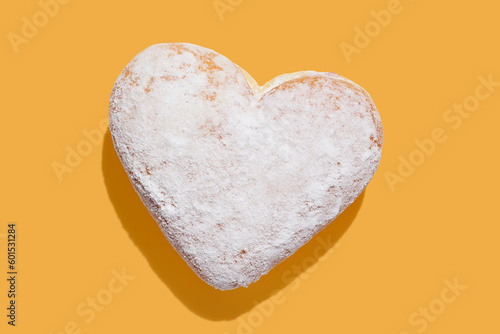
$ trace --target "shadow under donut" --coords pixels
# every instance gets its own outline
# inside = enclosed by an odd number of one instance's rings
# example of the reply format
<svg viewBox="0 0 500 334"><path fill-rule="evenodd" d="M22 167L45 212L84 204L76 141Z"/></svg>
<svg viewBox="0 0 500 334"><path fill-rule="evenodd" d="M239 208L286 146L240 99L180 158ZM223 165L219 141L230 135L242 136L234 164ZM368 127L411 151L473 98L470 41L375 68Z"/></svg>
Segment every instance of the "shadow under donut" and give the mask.
<svg viewBox="0 0 500 334"><path fill-rule="evenodd" d="M151 216L135 191L115 151L109 130L105 133L102 164L103 175L108 194L117 214L129 236L148 261L151 267L158 276L169 288L176 297L189 309L200 316L213 321L232 320L249 311L256 305L265 300L291 283L293 279L318 262L318 258L331 250L353 222L362 204L364 192L331 224L326 227L310 241L256 282L251 284L248 288L239 288L227 291L217 290L204 282L195 274L165 238L157 224Z"/></svg>

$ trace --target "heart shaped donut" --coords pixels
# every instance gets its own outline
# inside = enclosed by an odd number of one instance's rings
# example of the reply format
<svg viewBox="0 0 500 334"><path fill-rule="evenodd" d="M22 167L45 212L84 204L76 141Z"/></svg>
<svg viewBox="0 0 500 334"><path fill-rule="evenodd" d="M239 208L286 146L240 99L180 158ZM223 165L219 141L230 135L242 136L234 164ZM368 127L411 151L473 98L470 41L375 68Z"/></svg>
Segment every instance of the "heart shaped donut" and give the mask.
<svg viewBox="0 0 500 334"><path fill-rule="evenodd" d="M261 86L241 68L223 56L209 49L186 43L155 44L140 53L124 68L112 90L109 109L109 124L115 149L136 191L170 243L200 278L217 289L227 290L251 284L297 250L333 220L360 195L377 169L382 149L382 124L374 103L366 91L355 83L336 74L310 71L281 75Z"/></svg>

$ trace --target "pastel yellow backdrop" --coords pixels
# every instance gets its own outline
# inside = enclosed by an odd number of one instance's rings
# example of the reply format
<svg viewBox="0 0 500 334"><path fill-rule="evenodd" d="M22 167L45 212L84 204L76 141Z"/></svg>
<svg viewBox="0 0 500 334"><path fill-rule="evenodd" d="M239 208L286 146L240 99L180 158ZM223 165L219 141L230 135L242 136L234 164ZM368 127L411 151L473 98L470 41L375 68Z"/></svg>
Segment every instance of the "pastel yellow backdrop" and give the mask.
<svg viewBox="0 0 500 334"><path fill-rule="evenodd" d="M364 0L360 1L288 1L240 0L170 1L25 0L6 2L1 12L2 58L1 184L0 259L2 271L0 285L1 333L240 333L499 333L500 292L498 188L499 184L498 133L500 98L499 4L493 1ZM334 71L362 85L372 95L385 125L382 163L366 191L341 217L291 257L249 288L220 293L199 280L167 243L133 191L114 152L105 122L111 88L120 71L141 49L160 42L188 42L214 49L247 70L261 84L279 74L304 70ZM17 326L7 326L6 236L8 222L17 222L18 235Z"/></svg>

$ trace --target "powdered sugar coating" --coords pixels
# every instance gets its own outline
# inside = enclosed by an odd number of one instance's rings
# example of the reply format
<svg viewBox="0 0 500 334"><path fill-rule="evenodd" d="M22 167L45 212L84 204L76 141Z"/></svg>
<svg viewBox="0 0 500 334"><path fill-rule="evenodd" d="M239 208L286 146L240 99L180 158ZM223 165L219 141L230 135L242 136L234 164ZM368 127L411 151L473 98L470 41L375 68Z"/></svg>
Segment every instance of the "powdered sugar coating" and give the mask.
<svg viewBox="0 0 500 334"><path fill-rule="evenodd" d="M210 285L222 290L234 289L254 282L308 241L354 201L371 179L379 163L382 146L382 127L379 115L369 95L355 83L335 74L310 71L279 76L261 87L245 72L225 57L209 49L185 43L156 44L141 52L130 62L117 79L110 100L110 127L115 148L135 189L169 241L195 272Z"/></svg>

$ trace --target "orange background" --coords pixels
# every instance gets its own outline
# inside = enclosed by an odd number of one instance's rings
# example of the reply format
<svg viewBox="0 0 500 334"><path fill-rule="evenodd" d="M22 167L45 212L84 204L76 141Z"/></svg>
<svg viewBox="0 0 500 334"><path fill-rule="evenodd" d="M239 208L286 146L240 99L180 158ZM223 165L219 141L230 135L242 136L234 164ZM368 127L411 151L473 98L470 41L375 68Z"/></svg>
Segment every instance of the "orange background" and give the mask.
<svg viewBox="0 0 500 334"><path fill-rule="evenodd" d="M500 87L496 87L466 119L446 111L455 104L472 101L480 76L500 83L499 6L495 1L401 1L399 11L377 31L373 11L386 10L392 1L308 1L220 0L229 7L220 17L212 1L122 1L72 0L53 8L45 23L37 0L8 1L0 13L3 38L1 44L2 101L1 146L0 295L1 333L367 333L499 333L500 296L498 188L499 184L498 136ZM247 70L261 84L282 73L305 70L334 71L360 84L370 93L379 110L384 125L384 144L381 164L367 190L345 213L304 247L251 287L221 293L199 280L165 240L130 185L115 154L108 130L102 140L97 133L100 121L107 117L109 96L118 74L137 53L150 45L164 42L188 42L214 49ZM7 326L6 242L7 222L17 222L18 272L17 327ZM65 165L67 147L84 149L85 131L95 134L96 141L60 182L53 168L54 161ZM41 27L16 48L10 41L34 15ZM437 127L447 136L423 159L415 140L427 142ZM386 177L397 174L401 159L417 159L419 163L391 188ZM362 29L372 27L368 41L358 36L358 51L347 60L340 47L343 42L355 46L356 28ZM463 289L454 294L447 286L456 280ZM129 279L122 282L115 278L123 269ZM94 298L101 303L93 312L89 305Z"/></svg>

